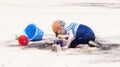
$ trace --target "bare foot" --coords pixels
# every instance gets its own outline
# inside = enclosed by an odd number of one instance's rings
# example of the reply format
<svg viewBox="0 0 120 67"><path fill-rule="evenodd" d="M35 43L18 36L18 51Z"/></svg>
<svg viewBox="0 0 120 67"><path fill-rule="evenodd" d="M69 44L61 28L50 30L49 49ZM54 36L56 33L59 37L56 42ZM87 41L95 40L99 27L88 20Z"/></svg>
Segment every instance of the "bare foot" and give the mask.
<svg viewBox="0 0 120 67"><path fill-rule="evenodd" d="M93 41L89 41L89 45L94 47L98 47L100 46Z"/></svg>

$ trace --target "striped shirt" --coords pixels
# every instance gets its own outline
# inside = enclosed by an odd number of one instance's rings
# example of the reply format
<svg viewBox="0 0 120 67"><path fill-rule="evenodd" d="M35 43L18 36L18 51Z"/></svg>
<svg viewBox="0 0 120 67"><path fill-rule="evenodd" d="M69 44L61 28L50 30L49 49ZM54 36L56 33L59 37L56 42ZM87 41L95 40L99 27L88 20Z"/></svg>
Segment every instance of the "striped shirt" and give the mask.
<svg viewBox="0 0 120 67"><path fill-rule="evenodd" d="M67 25L65 29L68 35L71 31L73 34L75 38L76 36L76 34L78 27L80 24L72 22L72 24L71 22L68 26Z"/></svg>

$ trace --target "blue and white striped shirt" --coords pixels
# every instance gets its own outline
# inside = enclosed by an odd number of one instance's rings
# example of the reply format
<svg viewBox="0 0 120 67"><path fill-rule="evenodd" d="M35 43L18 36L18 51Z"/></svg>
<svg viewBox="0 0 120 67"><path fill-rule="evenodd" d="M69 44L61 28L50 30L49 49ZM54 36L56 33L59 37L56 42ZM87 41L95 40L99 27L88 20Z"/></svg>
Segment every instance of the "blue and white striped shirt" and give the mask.
<svg viewBox="0 0 120 67"><path fill-rule="evenodd" d="M76 33L78 28L80 24L72 22L72 24L71 22L68 26L67 25L65 29L68 35L71 31L73 33L74 37L76 37Z"/></svg>

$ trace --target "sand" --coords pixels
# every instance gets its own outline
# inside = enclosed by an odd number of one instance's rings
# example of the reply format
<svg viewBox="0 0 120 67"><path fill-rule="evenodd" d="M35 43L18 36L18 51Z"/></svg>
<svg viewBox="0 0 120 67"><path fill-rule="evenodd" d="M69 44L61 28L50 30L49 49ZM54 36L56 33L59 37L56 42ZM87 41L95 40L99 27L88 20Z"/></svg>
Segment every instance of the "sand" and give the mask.
<svg viewBox="0 0 120 67"><path fill-rule="evenodd" d="M5 1L0 0L0 28L0 67L103 67L119 67L120 65L119 55L120 55L119 51L120 51L119 45L120 43L120 22L120 18L119 20L120 14L120 1L118 0L99 0L101 1L95 0L70 0L72 1L66 0L50 0L52 1L47 0L41 1L43 0L22 0L18 1L14 0L7 1L9 0L3 0ZM98 48L79 49L70 49L62 51L56 52L51 51L51 49L44 49L40 48L40 43L43 42L51 42L55 37L53 32L52 31L51 26L52 22L56 20L56 19L60 19L65 21L67 23L72 22L76 22L85 24L91 27L95 32L98 41L106 45L114 45L113 48L106 50ZM34 23L40 28L43 30L45 34L43 38L45 40L35 42L31 42L26 46L19 46L18 42L15 39L15 35L18 34L24 34L23 30L24 30L26 26L31 23Z"/></svg>
<svg viewBox="0 0 120 67"><path fill-rule="evenodd" d="M18 41L16 40L7 41L1 42L0 49L0 66L3 67L33 67L52 67L82 67L100 67L102 66L107 67L112 67L114 66L119 67L120 59L119 57L120 53L118 51L120 50L119 45L120 47L120 44L114 42L110 43L110 41L106 40L103 41L103 40L98 39L99 41L100 42L106 45L106 44L108 45L113 44L117 44L117 47L115 46L109 49L103 49L92 47L90 47L86 49L82 49L78 48L72 49L72 48L65 50L61 50L57 52L52 51L52 50L50 47L49 49L44 47L39 46L43 43L49 43L53 40L48 38L45 38L45 40L33 42L28 42L30 43L26 46L19 46Z"/></svg>

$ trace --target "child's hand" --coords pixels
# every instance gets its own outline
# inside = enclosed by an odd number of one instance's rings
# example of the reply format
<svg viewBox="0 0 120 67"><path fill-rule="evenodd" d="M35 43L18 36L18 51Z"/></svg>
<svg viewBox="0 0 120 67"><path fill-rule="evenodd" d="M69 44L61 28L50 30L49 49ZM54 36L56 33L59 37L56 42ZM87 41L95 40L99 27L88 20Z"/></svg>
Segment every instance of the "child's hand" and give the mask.
<svg viewBox="0 0 120 67"><path fill-rule="evenodd" d="M68 48L69 47L66 46L62 47L62 50L67 50Z"/></svg>
<svg viewBox="0 0 120 67"><path fill-rule="evenodd" d="M57 38L62 39L67 39L69 37L66 35L58 35Z"/></svg>

